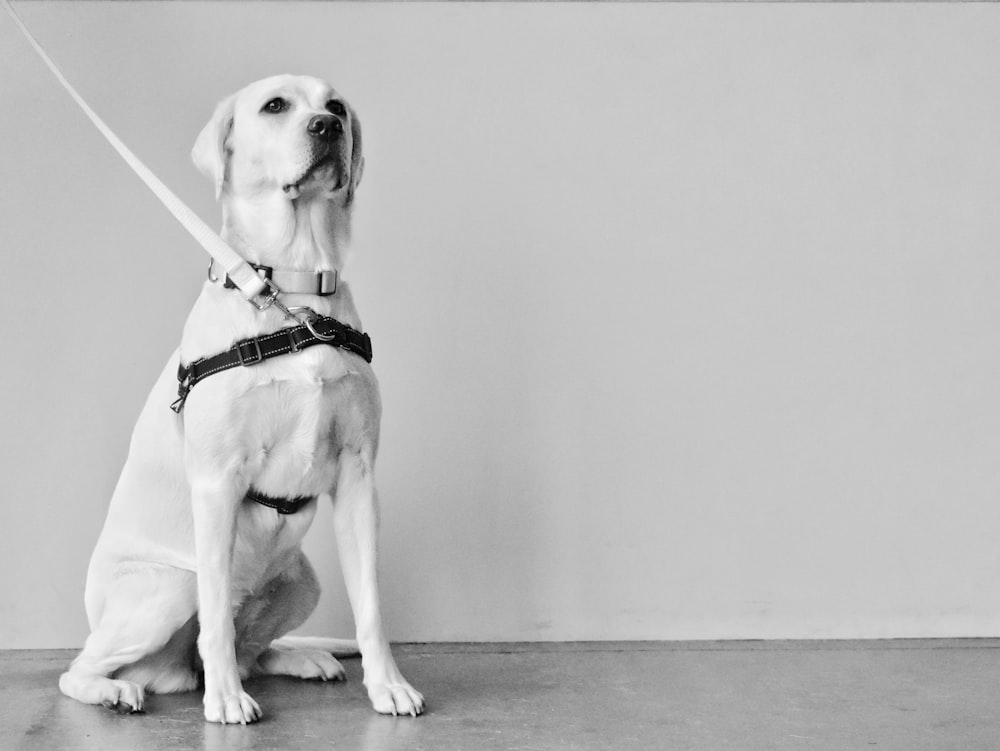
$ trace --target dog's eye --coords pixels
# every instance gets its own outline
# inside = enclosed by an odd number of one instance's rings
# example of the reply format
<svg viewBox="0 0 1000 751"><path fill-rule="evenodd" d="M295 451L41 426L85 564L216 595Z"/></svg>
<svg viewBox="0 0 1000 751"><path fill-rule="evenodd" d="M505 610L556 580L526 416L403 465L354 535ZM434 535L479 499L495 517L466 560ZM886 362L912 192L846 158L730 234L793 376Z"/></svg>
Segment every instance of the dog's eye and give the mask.
<svg viewBox="0 0 1000 751"><path fill-rule="evenodd" d="M276 97L265 104L261 111L276 114L284 111L288 105L284 98Z"/></svg>
<svg viewBox="0 0 1000 751"><path fill-rule="evenodd" d="M332 114L342 117L346 115L346 109L342 102L331 100L326 105L326 109Z"/></svg>

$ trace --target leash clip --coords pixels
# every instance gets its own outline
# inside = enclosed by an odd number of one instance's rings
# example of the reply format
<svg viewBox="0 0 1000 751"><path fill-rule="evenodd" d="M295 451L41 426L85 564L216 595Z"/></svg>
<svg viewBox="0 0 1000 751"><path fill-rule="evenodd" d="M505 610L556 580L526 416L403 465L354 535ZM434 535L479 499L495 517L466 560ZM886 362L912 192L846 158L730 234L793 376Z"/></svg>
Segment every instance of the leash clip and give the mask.
<svg viewBox="0 0 1000 751"><path fill-rule="evenodd" d="M286 314L288 309L278 301L278 296L282 291L269 279L271 278L262 278L266 291L266 295L263 291L253 298L247 298L251 305L253 305L257 310L262 311L269 308L273 305ZM255 299L263 294L263 300L260 304Z"/></svg>
<svg viewBox="0 0 1000 751"><path fill-rule="evenodd" d="M260 304L253 298L247 298L251 305L260 311L266 310L272 306L282 313L287 319L299 322L304 322L299 317L295 311L306 310L313 316L319 317L312 309L304 307L296 307L290 308L284 305L278 298L281 293L281 291L270 278L270 276L262 277L267 294L259 293L265 295L263 300Z"/></svg>

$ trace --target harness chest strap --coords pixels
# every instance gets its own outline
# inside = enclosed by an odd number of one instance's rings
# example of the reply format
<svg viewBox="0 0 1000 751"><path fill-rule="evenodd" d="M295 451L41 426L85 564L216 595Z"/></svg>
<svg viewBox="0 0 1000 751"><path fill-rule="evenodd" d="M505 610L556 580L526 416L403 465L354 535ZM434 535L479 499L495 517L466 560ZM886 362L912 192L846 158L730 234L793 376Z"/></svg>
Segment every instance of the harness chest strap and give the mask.
<svg viewBox="0 0 1000 751"><path fill-rule="evenodd" d="M271 358L321 344L337 347L358 355L370 363L373 356L370 336L330 317L322 316L305 324L288 328L266 335L240 340L230 349L216 355L199 359L187 365L180 364L178 370L178 399L170 405L173 411L180 414L188 394L195 384L210 375L239 366L247 367Z"/></svg>

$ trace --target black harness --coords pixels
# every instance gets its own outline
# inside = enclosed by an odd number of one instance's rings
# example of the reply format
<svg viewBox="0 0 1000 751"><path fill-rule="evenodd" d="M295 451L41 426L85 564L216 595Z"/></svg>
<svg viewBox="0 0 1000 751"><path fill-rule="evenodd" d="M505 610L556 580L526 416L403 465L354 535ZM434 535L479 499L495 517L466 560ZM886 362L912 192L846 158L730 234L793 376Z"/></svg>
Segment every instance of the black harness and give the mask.
<svg viewBox="0 0 1000 751"><path fill-rule="evenodd" d="M239 366L248 367L280 355L296 353L306 348L318 345L334 346L357 354L370 363L373 357L370 337L330 317L320 316L306 324L284 329L274 333L241 340L224 352L197 360L186 366L181 362L178 369L178 399L171 404L171 409L177 413L181 412L188 394L194 385L210 375Z"/></svg>
<svg viewBox="0 0 1000 751"><path fill-rule="evenodd" d="M195 384L213 374L236 367L248 367L280 355L296 353L311 346L322 345L333 346L357 354L370 363L373 356L370 337L331 317L319 316L305 324L283 329L273 333L238 341L233 347L221 353L196 360L188 365L180 364L178 370L178 399L170 405L175 413L181 412L188 394ZM294 498L274 498L251 488L248 492L247 499L275 509L280 514L293 514L313 500L313 496L298 496Z"/></svg>

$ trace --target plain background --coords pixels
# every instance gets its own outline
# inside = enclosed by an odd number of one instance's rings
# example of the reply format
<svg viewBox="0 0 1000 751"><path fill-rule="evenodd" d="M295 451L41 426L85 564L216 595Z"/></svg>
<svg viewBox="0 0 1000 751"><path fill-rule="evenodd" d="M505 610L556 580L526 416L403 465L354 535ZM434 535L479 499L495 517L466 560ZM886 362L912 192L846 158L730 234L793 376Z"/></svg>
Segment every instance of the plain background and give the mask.
<svg viewBox="0 0 1000 751"><path fill-rule="evenodd" d="M256 78L287 71L327 77L357 107L364 125L368 168L359 193L350 279L373 344L386 407L379 477L383 506L382 588L388 631L394 640L506 640L964 636L1000 633L1000 336L1000 7L978 5L262 4L21 2L18 10L70 79L132 148L214 227L219 221L210 186L191 166L187 152L218 99ZM0 525L0 648L78 646L87 634L82 599L85 570L140 407L172 347L203 278L205 255L99 138L9 22L0 14L0 273L3 513ZM354 631L336 561L329 510L324 508L306 542L326 592L305 632L346 635Z"/></svg>

